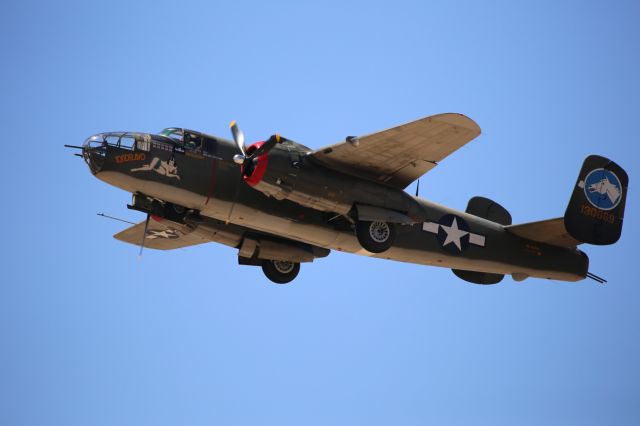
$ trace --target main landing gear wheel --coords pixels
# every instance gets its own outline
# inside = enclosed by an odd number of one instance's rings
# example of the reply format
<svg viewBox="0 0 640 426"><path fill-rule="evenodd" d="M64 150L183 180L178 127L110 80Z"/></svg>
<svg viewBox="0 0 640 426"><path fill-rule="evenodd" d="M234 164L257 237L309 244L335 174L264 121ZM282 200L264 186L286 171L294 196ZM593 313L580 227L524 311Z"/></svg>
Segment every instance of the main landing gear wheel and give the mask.
<svg viewBox="0 0 640 426"><path fill-rule="evenodd" d="M300 264L295 262L271 260L262 260L262 269L267 278L273 282L279 284L285 284L290 282L297 277L300 270Z"/></svg>
<svg viewBox="0 0 640 426"><path fill-rule="evenodd" d="M363 248L372 253L380 253L385 251L391 247L395 239L396 233L395 225L394 224L382 221L359 221L356 226L356 235L359 242Z"/></svg>

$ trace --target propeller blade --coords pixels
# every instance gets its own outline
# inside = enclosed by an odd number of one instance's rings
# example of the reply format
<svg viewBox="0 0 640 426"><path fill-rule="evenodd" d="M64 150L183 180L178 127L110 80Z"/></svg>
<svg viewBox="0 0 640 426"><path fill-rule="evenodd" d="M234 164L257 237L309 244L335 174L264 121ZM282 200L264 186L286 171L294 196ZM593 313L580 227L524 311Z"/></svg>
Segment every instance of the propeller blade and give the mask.
<svg viewBox="0 0 640 426"><path fill-rule="evenodd" d="M248 159L252 159L260 156L269 152L276 144L281 142L282 139L279 134L271 136L267 141L258 148L250 155Z"/></svg>
<svg viewBox="0 0 640 426"><path fill-rule="evenodd" d="M145 241L147 234L148 226L150 218L150 214L147 214L147 215L144 228L142 241L141 243L139 255L139 258L142 257L143 250Z"/></svg>
<svg viewBox="0 0 640 426"><path fill-rule="evenodd" d="M242 155L245 156L245 145L244 141L245 141L244 135L242 131L238 126L235 120L231 122L230 127L234 140L235 141L238 148Z"/></svg>

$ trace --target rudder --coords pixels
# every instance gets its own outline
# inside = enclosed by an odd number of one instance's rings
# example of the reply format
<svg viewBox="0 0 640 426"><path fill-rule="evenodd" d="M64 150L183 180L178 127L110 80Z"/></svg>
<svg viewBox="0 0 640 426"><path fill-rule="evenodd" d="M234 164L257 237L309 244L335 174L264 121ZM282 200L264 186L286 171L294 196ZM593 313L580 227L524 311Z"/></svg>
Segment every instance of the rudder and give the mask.
<svg viewBox="0 0 640 426"><path fill-rule="evenodd" d="M628 175L619 165L605 157L592 155L585 159L572 195L564 216L565 227L570 235L574 238L585 243L600 245L606 245L615 243L621 235L628 182Z"/></svg>

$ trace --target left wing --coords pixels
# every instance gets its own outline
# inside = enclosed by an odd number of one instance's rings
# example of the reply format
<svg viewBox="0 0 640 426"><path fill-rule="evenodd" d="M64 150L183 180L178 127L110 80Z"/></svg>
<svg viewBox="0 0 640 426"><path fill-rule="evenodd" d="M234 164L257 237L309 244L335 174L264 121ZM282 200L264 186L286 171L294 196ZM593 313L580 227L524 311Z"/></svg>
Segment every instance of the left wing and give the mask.
<svg viewBox="0 0 640 426"><path fill-rule="evenodd" d="M473 120L461 114L447 113L424 118L386 130L357 138L351 142L347 141L317 150L309 154L310 158L329 168L345 173L403 188L433 168L443 159L479 135L481 130Z"/></svg>
<svg viewBox="0 0 640 426"><path fill-rule="evenodd" d="M152 218L149 222L146 235L144 238L144 247L149 248L163 250L168 250L205 243L210 241L201 237L187 226L168 221L164 221L160 222ZM121 241L136 245L140 245L143 239L145 222L143 221L114 235L115 238Z"/></svg>

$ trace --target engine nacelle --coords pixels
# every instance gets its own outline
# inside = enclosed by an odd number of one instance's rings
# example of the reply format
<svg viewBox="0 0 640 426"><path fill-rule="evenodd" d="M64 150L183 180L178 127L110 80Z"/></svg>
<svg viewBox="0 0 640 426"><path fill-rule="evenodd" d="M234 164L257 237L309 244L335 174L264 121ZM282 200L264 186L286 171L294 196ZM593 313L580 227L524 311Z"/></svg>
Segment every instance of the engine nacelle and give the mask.
<svg viewBox="0 0 640 426"><path fill-rule="evenodd" d="M252 165L244 166L242 172L245 183L268 196L281 200L289 200L304 206L322 211L336 212L344 214L348 213L352 207L352 201L343 195L344 191L336 189L330 191L329 187L338 186L339 181L329 182L326 175L323 176L315 171L315 168L303 160L304 153L297 151L282 149L273 149L269 153L259 156ZM247 156L264 143L259 142L250 146L247 150ZM314 185L309 184L315 179Z"/></svg>
<svg viewBox="0 0 640 426"><path fill-rule="evenodd" d="M288 200L316 210L346 215L353 210L355 205L367 205L403 213L419 223L421 211L413 198L400 189L396 189L335 171L314 163L303 150L296 149L301 146L290 142L291 146L282 144L243 167L243 180L254 189L279 200ZM250 146L247 150L248 156L263 143L259 142Z"/></svg>
<svg viewBox="0 0 640 426"><path fill-rule="evenodd" d="M490 285L499 283L504 278L504 274L482 273L484 272L468 271L464 270L452 269L452 272L459 278L471 283L483 285Z"/></svg>

